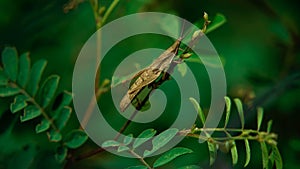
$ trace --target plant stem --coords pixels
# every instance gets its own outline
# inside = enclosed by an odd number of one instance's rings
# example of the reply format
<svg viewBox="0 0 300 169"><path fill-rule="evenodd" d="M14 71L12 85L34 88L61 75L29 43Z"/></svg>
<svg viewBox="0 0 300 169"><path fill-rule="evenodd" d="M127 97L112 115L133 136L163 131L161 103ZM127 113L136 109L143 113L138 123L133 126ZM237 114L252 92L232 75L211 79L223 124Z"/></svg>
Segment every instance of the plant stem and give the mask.
<svg viewBox="0 0 300 169"><path fill-rule="evenodd" d="M268 133L263 131L259 131L250 129L235 129L217 128L197 128L192 130L194 131L192 133L191 130L183 130L178 133L181 135L185 135L189 137L197 138L202 140L206 140L210 138L211 138L217 142L218 141L238 140L242 140L246 139L250 140L265 141L271 139L276 139L277 137L278 136L274 133ZM225 137L212 137L194 133L198 131L199 133L199 131L203 132L214 131L224 132L227 136ZM228 133L231 132L239 132L242 134L240 134L236 136L232 136ZM242 133L246 133L248 133L246 135Z"/></svg>
<svg viewBox="0 0 300 169"><path fill-rule="evenodd" d="M105 151L106 150L102 148L98 148L98 149L93 150L87 153L79 155L78 157L74 158L74 161L79 161L85 159L94 155Z"/></svg>
<svg viewBox="0 0 300 169"><path fill-rule="evenodd" d="M29 100L33 105L39 109L42 115L46 120L50 122L51 127L56 131L59 132L59 130L55 124L54 124L52 119L48 116L44 109L45 108L43 108L36 102L35 98L28 93L24 89L14 82L10 82L9 84L11 87L20 89L20 92L24 95L29 98Z"/></svg>
<svg viewBox="0 0 300 169"><path fill-rule="evenodd" d="M105 13L102 19L101 25L102 24L103 25L106 21L108 17L116 6L118 4L119 0L114 0L109 7Z"/></svg>
<svg viewBox="0 0 300 169"><path fill-rule="evenodd" d="M124 124L121 128L118 133L114 139L115 140L117 140L126 129L132 121L135 116L136 116L138 112L137 108L130 117Z"/></svg>
<svg viewBox="0 0 300 169"><path fill-rule="evenodd" d="M142 158L144 157L142 157L133 151L132 150L128 150L132 155L139 159L139 161L141 161L148 169L152 169L152 167Z"/></svg>

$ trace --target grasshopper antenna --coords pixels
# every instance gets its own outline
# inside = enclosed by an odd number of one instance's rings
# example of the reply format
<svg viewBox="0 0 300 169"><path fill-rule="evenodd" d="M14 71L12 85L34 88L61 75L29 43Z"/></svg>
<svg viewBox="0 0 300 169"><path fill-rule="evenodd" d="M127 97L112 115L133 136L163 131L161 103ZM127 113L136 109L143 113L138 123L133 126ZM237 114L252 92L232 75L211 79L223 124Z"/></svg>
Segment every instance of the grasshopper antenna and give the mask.
<svg viewBox="0 0 300 169"><path fill-rule="evenodd" d="M184 35L185 26L186 22L184 19L182 25L180 35L178 39L181 40L186 36L186 34Z"/></svg>

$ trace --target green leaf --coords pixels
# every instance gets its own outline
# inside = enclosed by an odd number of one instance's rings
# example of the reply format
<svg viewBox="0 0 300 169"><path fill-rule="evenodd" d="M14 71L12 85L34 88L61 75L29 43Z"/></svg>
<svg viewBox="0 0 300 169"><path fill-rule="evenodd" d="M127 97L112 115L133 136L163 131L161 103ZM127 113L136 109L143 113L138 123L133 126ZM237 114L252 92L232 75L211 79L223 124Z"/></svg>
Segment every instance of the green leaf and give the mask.
<svg viewBox="0 0 300 169"><path fill-rule="evenodd" d="M245 124L244 119L244 115L242 102L237 98L235 99L234 100L234 101L236 105L239 115L242 127L243 130L244 127L244 122Z"/></svg>
<svg viewBox="0 0 300 169"><path fill-rule="evenodd" d="M55 117L54 120L55 118L55 123L58 129L58 130L62 130L66 125L66 124L68 121L71 115L72 109L69 107L66 106L59 112L56 111Z"/></svg>
<svg viewBox="0 0 300 169"><path fill-rule="evenodd" d="M221 26L226 22L226 18L223 14L217 13L215 17L209 25L206 31L206 34L213 31Z"/></svg>
<svg viewBox="0 0 300 169"><path fill-rule="evenodd" d="M205 124L205 116L200 106L197 101L193 98L189 98L193 105L196 110L197 111L203 125Z"/></svg>
<svg viewBox="0 0 300 169"><path fill-rule="evenodd" d="M137 166L132 166L125 169L149 169L145 166L141 165Z"/></svg>
<svg viewBox="0 0 300 169"><path fill-rule="evenodd" d="M16 49L11 47L7 47L3 50L2 55L2 61L4 68L4 70L6 74L11 80L15 82L17 78L18 72L18 55Z"/></svg>
<svg viewBox="0 0 300 169"><path fill-rule="evenodd" d="M133 139L133 135L132 134L128 134L130 135L124 137L123 144L126 145L130 144L131 143Z"/></svg>
<svg viewBox="0 0 300 169"><path fill-rule="evenodd" d="M268 152L267 147L265 142L260 142L262 154L262 158L263 168L264 169L268 167L268 159L269 161L268 156Z"/></svg>
<svg viewBox="0 0 300 169"><path fill-rule="evenodd" d="M177 169L201 169L201 167L196 165L187 165L189 166L184 166Z"/></svg>
<svg viewBox="0 0 300 169"><path fill-rule="evenodd" d="M28 106L24 109L24 113L23 114L20 118L21 122L24 122L35 118L42 114L41 110L35 106L31 105L29 106Z"/></svg>
<svg viewBox="0 0 300 169"><path fill-rule="evenodd" d="M45 80L41 87L39 95L40 97L40 101L41 105L43 108L47 107L53 98L57 89L60 77L56 75L51 75Z"/></svg>
<svg viewBox="0 0 300 169"><path fill-rule="evenodd" d="M36 133L40 133L45 131L49 129L50 127L51 126L49 121L44 118L43 118L39 124L37 124L35 129Z"/></svg>
<svg viewBox="0 0 300 169"><path fill-rule="evenodd" d="M260 129L263 117L263 108L259 107L257 110L257 131L261 130Z"/></svg>
<svg viewBox="0 0 300 169"><path fill-rule="evenodd" d="M217 154L217 148L215 143L210 143L212 142L207 141L209 151L210 161L210 165L211 165L215 162Z"/></svg>
<svg viewBox="0 0 300 169"><path fill-rule="evenodd" d="M57 147L55 155L55 159L60 163L61 163L66 159L68 150L65 146L60 146L58 147Z"/></svg>
<svg viewBox="0 0 300 169"><path fill-rule="evenodd" d="M48 139L52 142L57 142L61 141L62 137L61 133L57 131L53 130L55 129L51 129L49 130L51 131L47 132Z"/></svg>
<svg viewBox="0 0 300 169"><path fill-rule="evenodd" d="M168 163L177 157L188 153L192 153L193 151L187 148L179 147L175 148L174 148L165 153L161 156L155 161L153 166L156 167L158 167Z"/></svg>
<svg viewBox="0 0 300 169"><path fill-rule="evenodd" d="M19 70L19 74L17 79L17 83L23 88L24 88L28 81L30 69L30 64L29 53L25 53L20 56Z"/></svg>
<svg viewBox="0 0 300 169"><path fill-rule="evenodd" d="M267 126L267 132L270 133L271 132L272 124L272 120L269 120Z"/></svg>
<svg viewBox="0 0 300 169"><path fill-rule="evenodd" d="M236 141L231 142L233 143L231 148L231 152L232 160L233 165L237 164L238 160L238 155L237 148L235 142Z"/></svg>
<svg viewBox="0 0 300 169"><path fill-rule="evenodd" d="M56 110L54 111L61 111L61 109L62 109L66 106L68 106L71 102L73 98L72 93L68 92L69 91L64 91L64 92L57 96L57 99L56 97L54 105L57 105L57 107L52 108Z"/></svg>
<svg viewBox="0 0 300 169"><path fill-rule="evenodd" d="M34 96L36 93L39 87L39 82L41 78L43 72L46 66L47 62L44 60L40 60L36 62L33 66L30 73L30 77L27 89L28 93L32 96Z"/></svg>
<svg viewBox="0 0 300 169"><path fill-rule="evenodd" d="M248 139L243 140L245 141L246 154L246 158L244 166L245 167L249 164L251 156L251 151Z"/></svg>
<svg viewBox="0 0 300 169"><path fill-rule="evenodd" d="M219 148L222 152L227 153L228 153L231 148L232 144L231 146L231 141L229 140L227 141L223 142L225 143L219 144L218 145L218 150ZM230 136L231 135L226 133L229 138Z"/></svg>
<svg viewBox="0 0 300 169"><path fill-rule="evenodd" d="M272 152L270 156L270 160L271 159L275 161L276 169L282 169L283 167L282 158L278 149L277 146L272 146Z"/></svg>
<svg viewBox="0 0 300 169"><path fill-rule="evenodd" d="M66 139L65 137L64 144L69 148L70 148L74 149L79 147L85 143L88 138L88 137L85 132L84 132L81 130L74 130L72 131L66 135Z"/></svg>
<svg viewBox="0 0 300 169"><path fill-rule="evenodd" d="M20 91L20 89L18 88L9 87L5 86L1 86L3 87L0 87L0 97L7 97L15 95L19 93Z"/></svg>
<svg viewBox="0 0 300 169"><path fill-rule="evenodd" d="M150 109L151 108L151 104L149 100L147 100L140 110L142 112L144 112ZM137 100L138 100L138 99L137 98Z"/></svg>
<svg viewBox="0 0 300 169"><path fill-rule="evenodd" d="M146 150L143 155L144 157L148 156L156 151L167 144L171 139L175 137L179 130L175 128L170 128L156 136L152 141L152 145L153 147L151 151Z"/></svg>
<svg viewBox="0 0 300 169"><path fill-rule="evenodd" d="M8 78L7 77L1 68L0 66L0 86L4 86L8 84Z"/></svg>
<svg viewBox="0 0 300 169"><path fill-rule="evenodd" d="M10 104L10 109L12 113L15 113L23 109L27 106L27 102L26 102L28 99L28 97L24 95L19 95L14 98L14 102Z"/></svg>
<svg viewBox="0 0 300 169"><path fill-rule="evenodd" d="M231 101L229 97L225 96L226 111L226 115L224 127L225 129L227 125L229 120L231 107Z"/></svg>
<svg viewBox="0 0 300 169"><path fill-rule="evenodd" d="M186 75L187 71L187 65L184 63L180 63L182 64L178 64L177 67L178 70L182 77L184 77Z"/></svg>
<svg viewBox="0 0 300 169"><path fill-rule="evenodd" d="M125 146L121 145L123 146L119 146L117 152L121 152L129 150L129 147Z"/></svg>
<svg viewBox="0 0 300 169"><path fill-rule="evenodd" d="M219 68L223 67L224 64L225 66L226 60L224 57L225 56L220 56L216 55L207 54L202 56L203 57L205 57L205 62L205 66L208 66L214 68ZM204 61L200 59L198 55L192 54L189 58L185 59L186 62L195 63L197 63L204 64L203 62ZM220 60L221 62L223 64L220 64Z"/></svg>
<svg viewBox="0 0 300 169"><path fill-rule="evenodd" d="M101 145L103 148L112 147L120 146L122 144L120 142L113 140L109 140L107 141L106 141Z"/></svg>
<svg viewBox="0 0 300 169"><path fill-rule="evenodd" d="M133 148L136 148L150 139L156 134L156 130L152 129L146 129L148 130L144 130L135 140L133 144Z"/></svg>

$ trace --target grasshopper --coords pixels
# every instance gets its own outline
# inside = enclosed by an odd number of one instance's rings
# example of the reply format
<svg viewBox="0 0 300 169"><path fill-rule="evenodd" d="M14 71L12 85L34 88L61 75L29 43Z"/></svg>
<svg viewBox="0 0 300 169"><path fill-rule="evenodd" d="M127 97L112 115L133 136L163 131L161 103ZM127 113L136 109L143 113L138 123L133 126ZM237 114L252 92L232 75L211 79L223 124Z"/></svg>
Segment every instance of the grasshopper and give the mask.
<svg viewBox="0 0 300 169"><path fill-rule="evenodd" d="M119 106L121 111L124 112L129 105L132 101L139 93L142 89L153 82L160 76L162 72L165 72L172 62L174 58L177 54L182 40L183 38L182 34L184 26L183 24L180 37L176 40L172 46L171 46L158 57L158 58L153 61L151 65L134 75L132 79L137 78L132 84L129 89L125 95L122 99Z"/></svg>

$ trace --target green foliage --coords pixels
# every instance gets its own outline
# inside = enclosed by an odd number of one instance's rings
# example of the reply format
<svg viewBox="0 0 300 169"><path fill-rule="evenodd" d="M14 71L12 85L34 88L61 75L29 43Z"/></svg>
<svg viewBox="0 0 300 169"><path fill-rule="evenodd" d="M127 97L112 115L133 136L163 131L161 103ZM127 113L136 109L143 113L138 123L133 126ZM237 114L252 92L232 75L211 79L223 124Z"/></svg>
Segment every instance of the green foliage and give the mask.
<svg viewBox="0 0 300 169"><path fill-rule="evenodd" d="M199 116L201 121L204 126L205 123L205 116L200 106L197 101L193 98L189 98L197 112L198 112L198 116Z"/></svg>
<svg viewBox="0 0 300 169"><path fill-rule="evenodd" d="M263 117L263 110L260 106L257 111L257 128L258 132L260 129Z"/></svg>
<svg viewBox="0 0 300 169"><path fill-rule="evenodd" d="M299 36L297 32L300 23L292 20L297 18L297 6L292 3L279 2L273 3L250 1L246 4L222 2L203 2L184 3L165 1L143 1L129 3L116 0L108 6L110 2L94 1L88 1L92 4L93 14L87 1L77 0L69 0L68 4L64 6L64 12L76 9L68 14L59 15L63 11L56 12L62 8L62 4L53 2L40 5L33 2L23 2L3 0L0 18L2 39L5 44L14 44L23 49L33 48L31 56L44 56L50 63L59 61L64 63L54 68L58 72L71 69L73 65L67 62L74 60L82 43L94 31L95 25L98 29L108 21L118 17L136 12L151 11L162 11L176 14L180 13L192 21L196 12L205 10L212 11L225 4L221 14L217 13L206 31L222 56L222 64L226 63L225 70L227 77L229 95L240 98L245 102L245 106L234 99L241 122L242 129L228 127L232 121L230 117L234 115L229 97L225 97L226 109L226 114L223 128L217 128L215 132L222 132L224 137L205 135L210 153L211 151L211 165L215 160L219 149L225 152L230 152L234 164L238 162L240 155L245 153L245 167L258 168L255 163L257 158L263 158L262 163L265 168L283 168L283 162L276 143L277 135L271 132L273 120L269 120L267 126L264 125L265 115L270 111L274 121L283 120L282 123L290 123L283 127L278 127L278 123L274 123L274 127L279 134L284 133L281 143L286 168L298 168L296 155L300 150L287 144L293 138L290 133L297 133L298 128L289 124L297 124L297 118L289 118L297 112L299 89L299 77L291 82L284 79L299 71L299 51L297 47ZM11 103L9 109L16 116L28 124L21 124L22 128L15 124L15 120L8 120L7 123L12 123L3 135L0 131L1 146L8 146L7 142L11 142L16 133L26 131L28 126L32 127L29 123L38 123L35 128L36 133L47 133L49 140L58 143L55 154L55 159L63 164L68 156L76 166L76 156L71 152L82 153L75 149L87 139L81 132L70 135L65 127L70 117L72 109L68 106L72 99L71 93L65 91L60 96L55 97L59 79L56 75L43 78L42 74L47 62L43 60L35 62L31 68L29 53L25 53L18 57L16 50L5 48L0 69L0 97L4 97L2 108L9 100ZM40 149L46 149L49 144L39 145L39 149L29 148L22 148L27 136L24 134L14 139L20 139L18 143L12 142L15 149L22 149L22 151L17 151L15 156L9 153L5 153L6 158L0 158L0 168L6 168L5 160L9 159L9 168L44 168L35 162L40 160L49 168L62 168L62 166L53 167L47 163L53 158L41 158ZM131 134L118 143L107 142L107 147L118 146L118 151L134 151L139 148L145 143L152 143L156 130L150 129L140 134L139 139L134 139ZM243 117L248 105L255 107L272 100L267 112L263 113L261 108L257 108L257 129L244 129L248 119ZM120 162L124 168L122 158L102 154L100 158L87 160L89 168L117 168L110 166ZM193 104L198 112L200 120L204 124L206 107L201 108L194 100ZM186 136L200 138L197 132L209 130L196 127L188 132ZM189 67L202 62L192 55L187 61ZM257 152L254 145L251 149L249 144L256 141L261 143L261 157ZM179 64L177 68L181 75L185 75L186 68L185 64ZM194 165L181 164L181 169L192 169L201 167ZM119 85L133 75L114 79ZM72 74L67 72L62 74L62 79L68 81ZM110 76L109 71L101 71L101 78ZM240 145L245 145L245 151L239 151L239 155L235 154ZM271 93L259 98L261 89ZM223 24L228 20L227 24L218 31L210 33ZM206 91L205 80L201 76L201 85ZM25 31L18 32L10 27L18 28L22 27ZM75 168L86 168L86 162L82 161L81 166ZM0 111L0 117L7 116L6 111ZM70 147L77 147L70 152L65 141L67 141ZM172 29L177 26L171 22L172 27L166 27L161 29ZM208 66L215 66L214 60L208 62ZM150 168L144 165L128 168ZM77 24L87 25L84 31ZM121 57L125 56L124 51L116 53ZM74 43L64 43L72 37ZM153 40L145 39L150 44L156 44ZM194 143L188 142L189 147L195 147ZM36 108L35 101L44 112ZM200 76L199 65L195 72ZM23 94L23 90L28 93L31 97ZM202 99L201 104L205 105L206 100ZM38 142L31 135L29 139ZM201 97L206 98L206 94L202 93ZM201 20L199 28L204 24ZM131 46L139 46L140 42ZM18 84L17 88L10 84ZM178 131L178 135L186 131ZM139 156L143 159L143 151ZM23 8L24 4L30 8ZM68 133L60 132L64 129ZM206 6L210 9L201 9ZM101 160L105 161L102 167ZM95 16L94 20L88 18ZM256 98L250 97L252 93ZM50 118L45 118L44 113ZM282 92L286 95L278 95ZM236 165L237 169L242 165ZM66 21L71 24L65 25ZM116 61L111 59L110 63ZM82 6L77 7L82 2ZM117 12L113 12L115 7ZM285 11L284 16L281 11ZM54 36L49 38L49 34ZM262 131L266 127L266 132ZM91 147L87 147L86 152ZM202 159L197 156L197 160ZM55 130L54 125L59 131ZM31 20L35 22L28 23Z"/></svg>
<svg viewBox="0 0 300 169"><path fill-rule="evenodd" d="M103 148L112 147L113 147L121 145L122 144L117 141L113 140L107 140L109 141L105 141L102 145Z"/></svg>
<svg viewBox="0 0 300 169"><path fill-rule="evenodd" d="M246 158L244 166L245 167L249 164L251 157L251 151L248 139L243 140L245 141L246 156Z"/></svg>
<svg viewBox="0 0 300 169"><path fill-rule="evenodd" d="M59 162L61 163L66 159L68 151L67 147L63 146L58 146L60 147L57 147L55 155L55 159Z"/></svg>
<svg viewBox="0 0 300 169"><path fill-rule="evenodd" d="M77 148L83 144L88 138L86 134L78 129L67 133L66 138L63 140L62 130L66 125L71 115L72 109L69 105L72 100L72 94L66 91L64 91L56 97L57 90L60 78L58 75L50 75L40 84L42 77L42 75L47 63L45 60L40 60L34 63L32 67L30 67L29 53L24 53L19 57L15 48L7 47L2 51L2 58L3 68L0 66L0 97L14 97L13 101L10 105L10 111L14 114L20 115L20 120L22 123L35 119L41 122L35 126L36 133L41 133L46 132L50 142L63 142L63 146L58 148L55 157L58 161L63 162L67 155L67 148Z"/></svg>
<svg viewBox="0 0 300 169"><path fill-rule="evenodd" d="M66 135L66 137L64 141L65 146L67 146L69 148L75 149L81 146L88 138L88 136L81 130L74 130L70 132Z"/></svg>
<svg viewBox="0 0 300 169"><path fill-rule="evenodd" d="M283 163L281 155L277 147L278 146L272 146L271 154L270 154L269 158L271 162L272 167L271 168L273 167L274 163L275 160L276 169L282 169L283 167Z"/></svg>
<svg viewBox="0 0 300 169"><path fill-rule="evenodd" d="M268 160L269 162L268 155L268 151L267 146L265 142L261 142L260 144L262 152L262 159L263 169L266 169L268 166Z"/></svg>
<svg viewBox="0 0 300 169"><path fill-rule="evenodd" d="M232 159L232 161L233 165L237 164L238 160L238 154L236 145L235 141L232 141L231 145L232 144L231 150L230 148Z"/></svg>
<svg viewBox="0 0 300 169"><path fill-rule="evenodd" d="M210 25L206 31L206 33L209 33L217 29L221 26L226 22L226 18L223 14L219 13L218 12L212 21Z"/></svg>
<svg viewBox="0 0 300 169"><path fill-rule="evenodd" d="M230 114L231 110L230 112L231 108L231 102L230 98L226 96L225 98L226 110L226 115L225 119L224 128L226 128L230 117Z"/></svg>
<svg viewBox="0 0 300 169"><path fill-rule="evenodd" d="M244 113L242 104L240 100L241 99L236 98L235 100L234 98L235 105L236 103L237 110L239 114L240 119L242 128L244 128L245 121L244 118Z"/></svg>
<svg viewBox="0 0 300 169"><path fill-rule="evenodd" d="M201 169L201 167L200 166L192 165L187 165L189 166L185 166L178 168L181 169Z"/></svg>
<svg viewBox="0 0 300 169"><path fill-rule="evenodd" d="M211 165L215 162L217 154L217 144L213 143L208 141L207 143L209 152L210 164Z"/></svg>
<svg viewBox="0 0 300 169"><path fill-rule="evenodd" d="M149 169L145 166L140 165L138 166L132 166L125 169Z"/></svg>
<svg viewBox="0 0 300 169"><path fill-rule="evenodd" d="M185 154L192 153L193 151L187 148L179 147L175 148L174 148L170 150L161 156L154 162L153 167L158 167L164 165L168 163L177 157Z"/></svg>
<svg viewBox="0 0 300 169"><path fill-rule="evenodd" d="M114 140L109 140L105 141L102 145L103 148L106 148L117 147L117 151L120 152L126 151L138 158L146 165L142 166L133 166L128 168L149 168L150 165L144 161L144 158L151 155L151 154L165 146L166 144L178 134L178 129L172 128L170 128L155 136L156 130L152 129L149 129L145 130L139 134L137 138L133 139L133 138L132 134L129 135L124 137L123 142L121 142ZM154 161L153 166L154 168L159 167L171 162L172 161L176 158L183 155L190 153L194 152L193 151L187 148L181 147L176 147L171 149L162 155L157 159ZM136 148L144 144L151 139L152 146L152 150L144 150L142 154L135 152ZM133 140L134 140L134 141L132 145L130 144Z"/></svg>
<svg viewBox="0 0 300 169"><path fill-rule="evenodd" d="M273 164L275 160L276 167L282 167L282 160L278 151L276 139L277 139L277 135L271 132L271 122L268 123L268 127L267 132L260 131L260 127L262 122L263 116L263 109L258 107L257 112L257 130L244 129L244 115L242 102L238 98L234 99L235 104L242 124L241 129L231 128L227 128L228 123L231 110L231 101L229 97L225 97L226 110L225 119L225 124L223 128L217 128L213 129L207 128L200 128L194 127L191 131L191 136L194 137L203 139L207 141L210 159L210 166L214 163L217 157L218 148L227 153L230 149L232 160L232 164L235 165L238 163L239 156L238 155L238 150L236 145L236 141L244 140L246 157L244 167L248 166L251 158L251 150L249 140L256 141L260 142L262 155L263 168L268 168L270 159ZM195 134L198 132L202 132L202 131L206 132L207 131L223 132L227 137L216 137L206 134L206 139L201 135ZM198 112L198 116L205 118L200 106L193 98L189 98ZM268 146L272 148L272 152L269 157ZM232 136L233 133L236 136Z"/></svg>
<svg viewBox="0 0 300 169"><path fill-rule="evenodd" d="M146 129L148 130L144 130L137 138L139 138L135 140L133 144L133 148L136 148L150 139L156 134L156 130L152 129Z"/></svg>
<svg viewBox="0 0 300 169"><path fill-rule="evenodd" d="M169 141L175 137L179 130L175 128L171 128L161 133L155 137L152 141L152 150L148 151L148 150L145 151L143 155L145 157L150 155L167 144Z"/></svg>

